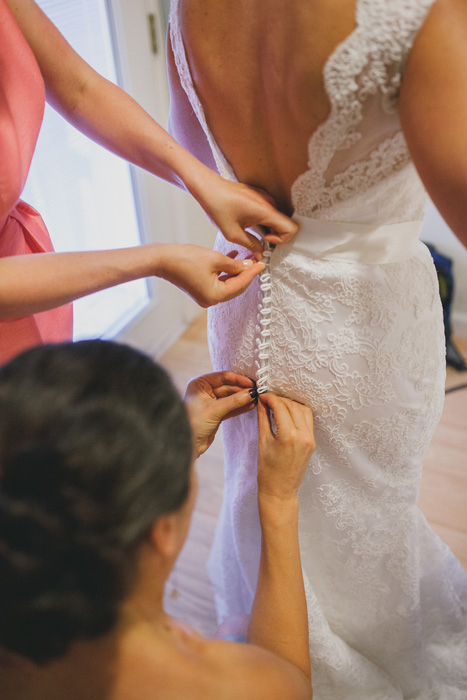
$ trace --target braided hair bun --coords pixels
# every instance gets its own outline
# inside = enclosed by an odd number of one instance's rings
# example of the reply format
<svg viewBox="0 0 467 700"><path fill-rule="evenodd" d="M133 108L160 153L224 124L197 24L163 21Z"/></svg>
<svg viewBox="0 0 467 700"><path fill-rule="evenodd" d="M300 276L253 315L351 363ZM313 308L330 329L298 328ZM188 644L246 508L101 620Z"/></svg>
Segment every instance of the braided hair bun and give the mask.
<svg viewBox="0 0 467 700"><path fill-rule="evenodd" d="M64 655L72 642L97 637L112 629L117 620L121 603L131 590L139 546L158 516L180 509L188 495L191 457L191 436L185 408L166 373L146 356L128 347L104 341L86 341L59 346L42 346L26 352L0 370L0 646L40 664Z"/></svg>

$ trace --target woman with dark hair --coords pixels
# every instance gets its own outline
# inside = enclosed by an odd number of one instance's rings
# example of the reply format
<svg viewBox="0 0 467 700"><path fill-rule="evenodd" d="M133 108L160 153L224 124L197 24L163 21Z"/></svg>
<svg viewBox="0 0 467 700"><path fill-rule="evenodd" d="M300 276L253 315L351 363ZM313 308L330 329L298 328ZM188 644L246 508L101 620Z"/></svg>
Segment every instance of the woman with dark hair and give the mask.
<svg viewBox="0 0 467 700"><path fill-rule="evenodd" d="M249 645L205 639L164 613L162 605L164 584L185 541L197 490L192 457L206 449L222 418L254 408L255 393L252 381L231 373L207 375L190 383L186 397L195 432L192 437L188 413L166 373L147 357L128 347L102 341L86 341L72 345L37 347L22 354L0 370L0 681L2 700L124 699L183 698L210 700L266 697L279 700L311 698L306 607L298 544L298 487L314 443L311 410L285 399L266 395L259 404L260 452L258 467L258 500L263 531L263 556L259 571L257 596L248 631ZM272 432L266 407L273 411L278 431Z"/></svg>

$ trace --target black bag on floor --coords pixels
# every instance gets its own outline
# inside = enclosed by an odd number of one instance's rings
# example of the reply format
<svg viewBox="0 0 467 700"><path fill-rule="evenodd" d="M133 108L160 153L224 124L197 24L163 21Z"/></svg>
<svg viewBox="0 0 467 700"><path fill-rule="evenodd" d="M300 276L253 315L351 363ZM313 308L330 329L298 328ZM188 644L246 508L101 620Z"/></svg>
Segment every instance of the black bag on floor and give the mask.
<svg viewBox="0 0 467 700"><path fill-rule="evenodd" d="M431 244L427 244L433 259L437 273L439 285L440 294L443 310L446 346L446 363L459 371L463 371L467 370L467 365L463 357L454 344L452 338L451 315L451 310L454 293L454 280L452 270L452 260L442 254Z"/></svg>

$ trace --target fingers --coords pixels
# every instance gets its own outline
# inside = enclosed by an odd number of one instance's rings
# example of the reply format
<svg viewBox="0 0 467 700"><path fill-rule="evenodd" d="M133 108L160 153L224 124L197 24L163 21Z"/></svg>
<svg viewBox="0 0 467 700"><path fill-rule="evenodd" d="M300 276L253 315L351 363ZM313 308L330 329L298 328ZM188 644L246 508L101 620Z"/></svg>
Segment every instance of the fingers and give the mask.
<svg viewBox="0 0 467 700"><path fill-rule="evenodd" d="M233 254L237 254L237 251L232 251L230 255L226 256L219 253L219 259L216 263L216 271L219 273L224 272L230 275L238 275L254 266L257 261L249 258L245 259L235 259L230 256Z"/></svg>
<svg viewBox="0 0 467 700"><path fill-rule="evenodd" d="M219 422L235 415L239 415L247 410L251 410L255 407L256 401L256 396L253 390L244 390L242 391L238 391L226 397L218 399L213 406L213 410Z"/></svg>
<svg viewBox="0 0 467 700"><path fill-rule="evenodd" d="M262 260L264 256L263 247L262 243L255 235L247 233L241 229L242 233L241 238L241 245L242 245L253 253L258 260Z"/></svg>
<svg viewBox="0 0 467 700"><path fill-rule="evenodd" d="M289 412L290 417L295 427L299 430L308 430L308 429L305 417L305 412L310 410L307 407L299 403L289 399L283 399L286 407Z"/></svg>
<svg viewBox="0 0 467 700"><path fill-rule="evenodd" d="M260 194L262 198L263 199L267 201L271 206L275 208L276 207L276 203L272 195L270 195L268 191L260 187L258 187L253 185L249 185L249 188L254 191Z"/></svg>
<svg viewBox="0 0 467 700"><path fill-rule="evenodd" d="M252 252L259 261L263 258L263 248L262 241L256 236L246 231L239 225L235 225L229 232L227 236L227 231L223 232L225 237L231 242L246 248Z"/></svg>
<svg viewBox="0 0 467 700"><path fill-rule="evenodd" d="M260 403L264 403L272 410L277 426L277 433L279 437L285 437L295 431L299 431L306 440L314 445L313 418L311 409L304 405L289 399L271 394L262 394L259 398Z"/></svg>
<svg viewBox="0 0 467 700"><path fill-rule="evenodd" d="M312 452L315 448L313 424L313 418L312 411L306 406L293 401L288 401L287 406L291 414L292 419L303 445L308 447Z"/></svg>
<svg viewBox="0 0 467 700"><path fill-rule="evenodd" d="M244 388L238 386L230 385L224 385L220 387L213 390L214 395L218 399L224 398L231 395L235 393L241 392ZM255 391L254 387L250 387L252 391Z"/></svg>
<svg viewBox="0 0 467 700"><path fill-rule="evenodd" d="M215 395L219 398L228 394L218 394L219 390L236 387L241 388L250 388L255 386L254 381L248 377L231 371L221 371L217 372L214 372L202 375L203 379L209 382L214 391Z"/></svg>
<svg viewBox="0 0 467 700"><path fill-rule="evenodd" d="M247 269L234 277L230 277L224 281L219 280L221 301L227 301L239 295L245 291L257 275L264 270L264 265L261 263L256 263Z"/></svg>
<svg viewBox="0 0 467 700"><path fill-rule="evenodd" d="M265 201L269 206L263 208L264 213L258 223L267 228L273 229L267 232L265 239L272 243L281 244L288 242L295 236L298 230L298 225L290 218L277 209L277 204L273 197L264 189L250 185L250 188L259 194L264 202Z"/></svg>
<svg viewBox="0 0 467 700"><path fill-rule="evenodd" d="M293 240L298 230L298 226L293 232L280 234L272 230L271 230L265 235L264 239L270 243L276 245L280 245L284 244L289 243Z"/></svg>
<svg viewBox="0 0 467 700"><path fill-rule="evenodd" d="M287 406L288 400L273 394L266 393L259 396L259 403L263 404L269 408L272 412L277 425L278 433L284 433L291 430L294 426L290 411Z"/></svg>
<svg viewBox="0 0 467 700"><path fill-rule="evenodd" d="M247 390L252 390L256 393L256 386L253 380L243 375L228 371L210 373L193 378L187 385L185 393L185 400L188 401L198 400L207 398L211 401L229 396L235 393Z"/></svg>
<svg viewBox="0 0 467 700"><path fill-rule="evenodd" d="M265 235L265 241L275 245L281 245L292 241L296 234L279 235L272 232Z"/></svg>
<svg viewBox="0 0 467 700"><path fill-rule="evenodd" d="M265 240L274 244L279 244L289 243L294 238L298 231L298 224L287 216L279 212L275 209L271 208L269 215L265 219L261 221L261 224L271 229L265 236Z"/></svg>

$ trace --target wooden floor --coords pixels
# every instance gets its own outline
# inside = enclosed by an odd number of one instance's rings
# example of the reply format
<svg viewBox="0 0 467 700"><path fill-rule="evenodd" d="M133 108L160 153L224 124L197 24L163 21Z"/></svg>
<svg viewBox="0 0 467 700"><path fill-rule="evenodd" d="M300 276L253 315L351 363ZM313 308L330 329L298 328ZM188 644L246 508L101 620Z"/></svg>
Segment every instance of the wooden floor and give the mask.
<svg viewBox="0 0 467 700"><path fill-rule="evenodd" d="M447 394L443 415L425 459L419 505L434 529L450 547L467 569L467 389ZM221 437L219 435L209 451L198 460L199 494L189 538L175 569L168 583L166 595L166 609L174 615L190 623L205 634L213 634L216 628L216 622L213 595L205 567L212 541L217 517L221 503L223 484L223 457ZM212 370L206 340L206 317L204 313L171 348L160 361L172 375L179 389L183 392L189 379ZM455 386L467 382L467 374L448 369L446 386ZM467 340L459 340L457 345L467 357Z"/></svg>

